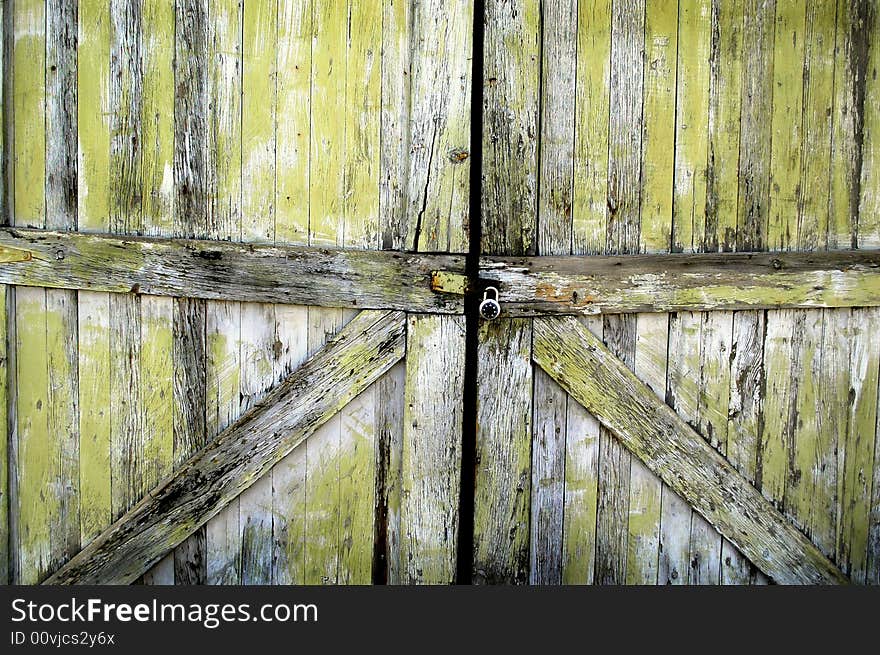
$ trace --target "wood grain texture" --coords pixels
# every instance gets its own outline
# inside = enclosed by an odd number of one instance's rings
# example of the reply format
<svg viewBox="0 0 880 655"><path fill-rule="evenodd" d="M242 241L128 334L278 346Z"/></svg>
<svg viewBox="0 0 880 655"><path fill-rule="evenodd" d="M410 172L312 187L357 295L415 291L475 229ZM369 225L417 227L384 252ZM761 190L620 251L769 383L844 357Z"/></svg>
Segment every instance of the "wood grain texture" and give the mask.
<svg viewBox="0 0 880 655"><path fill-rule="evenodd" d="M531 326L529 320L514 319L483 324L480 329L478 384L480 392L478 400L474 516L474 548L473 581L478 584L495 583L527 583L529 575L529 507L531 474L532 402L533 374L530 362L531 344Z"/></svg>
<svg viewBox="0 0 880 655"><path fill-rule="evenodd" d="M656 473L767 573L780 582L823 583L842 583L848 580L814 545L776 510L676 413L658 399L597 339L572 318L535 320L534 361L550 373L564 388L589 409Z"/></svg>
<svg viewBox="0 0 880 655"><path fill-rule="evenodd" d="M875 251L831 251L808 253L733 253L568 257L519 258L483 257L480 276L484 283L498 285L503 312L509 316L530 316L544 313L565 314L589 314L631 312L721 310L788 307L834 307L873 306L880 302L880 255Z"/></svg>
<svg viewBox="0 0 880 655"><path fill-rule="evenodd" d="M536 238L538 117L540 84L540 3L535 0L490 0L485 6L484 80L483 162L484 168L482 211L482 252L486 254L536 254Z"/></svg>
<svg viewBox="0 0 880 655"><path fill-rule="evenodd" d="M464 321L463 317L410 316L408 320L403 448L401 465L400 536L401 583L448 584L455 581L459 520L461 460L462 398L462 377L464 373Z"/></svg>
<svg viewBox="0 0 880 655"><path fill-rule="evenodd" d="M174 235L188 238L208 236L208 175L207 164L209 103L208 98L208 0L185 0L174 5L174 62L173 81L175 92L173 105L174 152L173 157L174 189ZM180 463L205 444L207 438L205 404L206 392L206 305L203 300L177 299L173 303L173 355L174 461ZM206 530L204 525L176 550L174 556L174 579L177 584L203 584L207 579L206 556Z"/></svg>
<svg viewBox="0 0 880 655"><path fill-rule="evenodd" d="M198 452L109 529L45 582L50 584L130 582L257 480L275 464L404 355L405 322L402 312L363 312L329 344L207 446Z"/></svg>
<svg viewBox="0 0 880 655"><path fill-rule="evenodd" d="M204 240L137 237L115 238L103 235L75 234L5 228L0 233L0 245L28 250L33 257L21 267L2 267L0 281L23 285L222 300L235 300L334 307L399 309L445 313L462 313L462 296L433 292L431 288L432 271L441 270L464 274L464 258L457 255L395 253L273 245L242 244Z"/></svg>

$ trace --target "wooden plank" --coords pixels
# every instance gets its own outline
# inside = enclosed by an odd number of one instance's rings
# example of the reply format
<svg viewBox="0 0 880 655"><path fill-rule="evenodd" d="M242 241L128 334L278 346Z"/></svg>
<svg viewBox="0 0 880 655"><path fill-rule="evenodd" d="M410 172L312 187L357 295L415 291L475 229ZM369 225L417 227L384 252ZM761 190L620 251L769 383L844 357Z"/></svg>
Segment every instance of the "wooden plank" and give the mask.
<svg viewBox="0 0 880 655"><path fill-rule="evenodd" d="M404 436L402 457L400 521L401 527L400 539L401 583L448 584L455 581L458 541L461 463L462 398L465 322L463 317L417 316L408 317L405 397L404 404Z"/></svg>
<svg viewBox="0 0 880 655"><path fill-rule="evenodd" d="M42 492L53 483L56 472L53 466L54 441L49 429L46 292L41 289L17 289L15 293L14 321L16 369L15 378L16 399L14 431L10 438L15 444L16 501L11 508L16 523L15 530L19 542L16 546L15 581L21 584L34 583L52 568L51 532L60 508L57 495L46 496ZM11 213L15 225L44 227L46 166L45 115L46 88L45 83L45 8L43 2L19 2L12 8L13 70L12 90L13 138Z"/></svg>
<svg viewBox="0 0 880 655"><path fill-rule="evenodd" d="M285 73L276 78L276 132L275 243L307 244L309 236L310 131L310 114L312 5L308 3L287 0L278 4L277 68ZM302 584L305 578L306 446L296 449L274 466L271 473L272 495L272 562L271 579L273 584ZM308 308L276 305L274 309L274 380L283 380L308 356Z"/></svg>
<svg viewBox="0 0 880 655"><path fill-rule="evenodd" d="M742 45L743 11L742 0L713 0L711 4L711 26L712 34L709 65L708 154L706 189L705 249L727 251L735 249L737 235L738 171L740 139L741 95L743 58Z"/></svg>
<svg viewBox="0 0 880 655"><path fill-rule="evenodd" d="M880 340L873 338L880 320L878 309L858 309L852 311L849 323L850 356L848 365L850 386L854 398L850 407L847 431L838 440L838 495L839 509L835 551L837 564L857 583L869 583L867 572L867 559L871 532L871 489L873 464L878 455L874 445L878 411L876 393L880 371Z"/></svg>
<svg viewBox="0 0 880 655"><path fill-rule="evenodd" d="M212 104L208 129L207 175L209 192L208 217L209 234L212 239L237 241L241 238L242 144L241 123L242 7L238 0L212 0L209 10L208 59L209 63L208 86ZM240 358L241 306L238 302L208 301L206 312L206 390L206 431L210 438L222 431L239 416L241 376ZM240 580L240 565L239 500L235 499L206 525L206 579L209 584L237 584Z"/></svg>
<svg viewBox="0 0 880 655"><path fill-rule="evenodd" d="M845 583L847 579L812 543L780 514L713 448L636 378L608 349L572 317L536 320L534 328L534 361L554 376L560 384L620 438L624 444L762 569L780 583Z"/></svg>
<svg viewBox="0 0 880 655"><path fill-rule="evenodd" d="M344 185L342 247L375 250L380 243L379 210L381 99L380 57L382 32L382 8L376 3L350 3L348 10L348 35L346 44L344 146L343 159ZM368 584L372 579L375 496L375 389L369 388L340 413L339 506L340 528L337 534L339 558L337 584ZM343 313L346 322L357 314L349 308Z"/></svg>
<svg viewBox="0 0 880 655"><path fill-rule="evenodd" d="M489 254L535 254L536 238L538 114L540 85L540 3L535 0L489 0L485 6L484 79L483 162L484 170L482 209L482 252Z"/></svg>
<svg viewBox="0 0 880 655"><path fill-rule="evenodd" d="M175 38L176 28L174 7L157 0L145 0L141 6L140 38L141 44L139 67L141 89L139 142L141 146L141 226L137 232L153 236L172 236L175 207L174 169L175 149L182 144L175 137L175 106L181 103L175 99ZM143 490L151 488L170 473L174 464L175 402L174 396L173 325L174 303L170 298L143 296L140 300L140 360L135 374L140 377L140 407L143 453L140 486ZM173 584L175 580L174 556L165 558L144 575L143 584Z"/></svg>
<svg viewBox="0 0 880 655"><path fill-rule="evenodd" d="M474 548L473 581L479 584L528 582L529 574L529 539L530 451L532 431L532 401L533 375L530 360L532 334L530 322L522 318L481 324L479 342L478 398L474 522Z"/></svg>
<svg viewBox="0 0 880 655"><path fill-rule="evenodd" d="M880 86L877 82L877 72L880 67L880 25L880 12L873 3L858 4L855 12L862 24L854 23L853 31L854 67L861 75L857 82L856 100L863 100L861 110L856 109L857 116L861 119L861 134L856 133L856 142L861 135L859 218L856 242L860 248L880 248L880 179L880 108Z"/></svg>
<svg viewBox="0 0 880 655"><path fill-rule="evenodd" d="M365 309L386 308L435 313L462 313L462 296L434 292L431 288L432 271L443 270L463 275L465 259L460 255L392 253L259 244L242 244L204 240L101 236L8 228L0 229L0 246L30 251L32 259L14 266L0 266L0 282L21 285L168 296Z"/></svg>
<svg viewBox="0 0 880 655"><path fill-rule="evenodd" d="M577 2L562 2L545 6L542 18L540 174L537 225L537 249L540 255L568 255L571 251L571 223L573 199L573 166L577 25ZM563 534L567 397L565 392L541 370L534 374L531 481L530 550L529 582L533 584L560 584L563 572Z"/></svg>
<svg viewBox="0 0 880 655"><path fill-rule="evenodd" d="M146 496L130 511L45 582L50 584L131 582L166 552L180 543L234 498L266 473L276 463L399 360L404 355L405 319L401 312L362 312L323 349L210 444L201 450Z"/></svg>
<svg viewBox="0 0 880 655"><path fill-rule="evenodd" d="M642 190L640 200L640 251L661 252L670 250L675 201L673 189L675 145L675 128L667 120L675 112L677 85L678 38L680 9L675 3L646 4L645 31L644 131L642 137ZM625 580L627 584L656 584L658 576L662 496L662 481L634 457L630 466L630 489ZM634 370L638 376L663 397L666 385L666 360L668 340L668 316L661 314L642 314L637 317Z"/></svg>
<svg viewBox="0 0 880 655"><path fill-rule="evenodd" d="M577 67L575 114L574 183L572 222L572 253L604 253L606 240L608 177L608 132L610 105L611 0L579 0L578 4Z"/></svg>
<svg viewBox="0 0 880 655"><path fill-rule="evenodd" d="M244 4L242 22L242 192L241 239L253 243L271 243L275 240L276 164L276 96L278 20L277 6L263 3ZM241 306L240 379L240 412L244 414L259 402L273 385L275 340L275 311L273 305L265 302L248 302ZM241 585L271 584L273 547L272 542L272 476L266 475L255 481L239 498L239 516Z"/></svg>
<svg viewBox="0 0 880 655"><path fill-rule="evenodd" d="M51 527L53 568L73 555L80 547L80 478L77 328L77 292L63 290L46 290L46 346L48 353L48 378L49 432L53 443L50 447L60 512ZM76 60L77 4L68 0L52 0L46 4L46 171L46 228L72 231L77 225L77 140L76 93L77 67Z"/></svg>
<svg viewBox="0 0 880 655"><path fill-rule="evenodd" d="M409 76L406 101L409 106L398 123L408 132L404 138L409 147L402 162L406 190L403 207L406 217L405 233L407 250L423 251L467 252L467 239L470 162L470 121L472 28L473 18L472 3L462 0L432 0L394 10L397 15L410 13L411 27L402 33L409 37L408 52ZM383 74L399 77L401 68L392 68ZM371 22L360 19L361 28ZM399 31L399 23L388 27ZM375 120L372 127L379 128L379 122Z"/></svg>
<svg viewBox="0 0 880 655"><path fill-rule="evenodd" d="M567 402L565 454L565 504L563 510L563 570L562 581L566 584L593 584L595 571L596 521L598 506L598 469L600 426L597 420L578 403ZM598 317L581 317L582 322L597 338L602 336L602 320Z"/></svg>
<svg viewBox="0 0 880 655"><path fill-rule="evenodd" d="M175 235L190 238L208 236L208 178L207 161L209 104L208 95L208 0L187 0L176 4L170 19L172 25L170 51L174 53L173 82L166 97L173 100L173 170L174 174L173 229ZM173 301L173 427L173 455L175 464L184 461L194 452L204 445L207 439L205 406L206 392L206 304L203 300L179 299ZM204 525L174 552L174 581L179 584L202 584L207 580L206 555L206 529Z"/></svg>
<svg viewBox="0 0 880 655"><path fill-rule="evenodd" d="M609 121L609 177L607 203L606 252L617 254L637 252L640 246L641 138L643 123L644 22L646 6L642 1L612 6L612 32L610 98L612 110ZM602 584L621 584L625 579L628 527L630 471L631 467L630 455L604 428L600 434L599 475L600 480L597 519L596 582ZM636 334L636 318L622 315L604 316L603 335L607 345L633 368Z"/></svg>
<svg viewBox="0 0 880 655"><path fill-rule="evenodd" d="M108 293L81 291L78 296L79 403L80 407L81 543L87 544L112 522L111 455L111 424L110 299ZM78 193L78 229L85 232L109 232L111 186L110 181L111 122L110 85L111 17L109 4L84 3L79 8L79 26L77 58Z"/></svg>
<svg viewBox="0 0 880 655"><path fill-rule="evenodd" d="M766 118L772 115L773 77L766 72L773 69L774 27L775 3L762 0L743 0L742 25L742 49L743 53L740 126L738 198L737 213L737 250L762 250L765 246L769 219L768 212L770 151L771 145L772 121Z"/></svg>
<svg viewBox="0 0 880 655"><path fill-rule="evenodd" d="M708 150L708 123L710 88L710 49L712 41L710 0L683 0L678 8L678 25L682 42L688 46L679 52L675 112L666 114L675 116L674 170L675 174L672 231L672 250L676 252L689 252L702 250L705 244Z"/></svg>
<svg viewBox="0 0 880 655"><path fill-rule="evenodd" d="M593 314L672 311L728 310L760 308L799 307L808 308L868 306L880 305L880 255L875 251L834 251L807 253L732 253L610 256L517 258L485 257L481 260L482 283L498 285L503 312L508 316L536 316L542 314Z"/></svg>

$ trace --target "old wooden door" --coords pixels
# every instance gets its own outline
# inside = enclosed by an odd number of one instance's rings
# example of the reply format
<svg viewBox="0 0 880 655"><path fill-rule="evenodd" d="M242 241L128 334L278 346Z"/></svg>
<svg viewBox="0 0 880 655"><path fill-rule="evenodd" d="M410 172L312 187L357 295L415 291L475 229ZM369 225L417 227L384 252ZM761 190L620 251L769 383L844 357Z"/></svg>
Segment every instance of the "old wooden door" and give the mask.
<svg viewBox="0 0 880 655"><path fill-rule="evenodd" d="M880 247L878 192L880 17L875 2L787 2L696 0L673 2L582 0L543 2L489 0L486 4L483 143L482 253L494 255L608 255L632 253L836 250ZM880 583L880 451L876 447L880 315L875 308L731 310L723 296L751 287L743 278L715 296L678 289L669 262L617 277L618 260L596 264L573 285L562 263L518 262L484 261L481 276L502 281L502 304L510 314L537 315L562 304L569 311L604 312L578 320L609 349L854 581ZM645 398L577 383L559 344L548 353L548 319L518 318L481 326L473 577L485 582L686 584L763 583L768 578L577 402L552 377L578 387L607 425L619 420L617 402L648 412ZM667 453L654 453L653 470L670 469ZM556 331L583 347L572 324ZM629 431L638 431L637 417L629 416ZM505 275L517 267L535 275ZM672 430L659 413L650 417ZM628 315L612 312L629 304Z"/></svg>
<svg viewBox="0 0 880 655"><path fill-rule="evenodd" d="M649 583L880 582L880 452L878 434L880 183L880 13L875 2L511 0L362 3L351 0L113 0L105 3L17 0L4 4L4 227L0 232L4 383L10 443L0 474L3 579L15 582L339 583ZM489 283L499 287L502 317L484 322L472 311Z"/></svg>

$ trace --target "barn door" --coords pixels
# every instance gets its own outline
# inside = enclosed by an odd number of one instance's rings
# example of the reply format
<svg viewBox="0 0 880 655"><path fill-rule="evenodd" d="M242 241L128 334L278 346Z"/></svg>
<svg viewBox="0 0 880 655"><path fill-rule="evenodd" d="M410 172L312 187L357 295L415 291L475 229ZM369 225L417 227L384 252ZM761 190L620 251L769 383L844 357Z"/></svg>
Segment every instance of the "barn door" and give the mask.
<svg viewBox="0 0 880 655"><path fill-rule="evenodd" d="M855 582L878 582L880 555L876 440L880 314L875 308L765 309L727 303L725 297L752 284L732 266L712 272L728 289L688 293L688 265L697 270L708 261L686 254L622 273L613 255L636 253L728 253L740 251L829 251L880 246L877 206L877 69L880 25L865 3L787 3L686 0L671 3L588 0L545 2L488 0L485 17L481 282L501 287L502 319L480 325L472 577L478 582L691 584L766 583L769 571L777 581L838 580L834 564ZM778 559L786 548L815 565L810 572ZM797 527L776 540L756 523ZM577 254L581 264L551 258ZM676 458L689 450L694 468ZM718 511L733 508L737 516L720 517Z"/></svg>

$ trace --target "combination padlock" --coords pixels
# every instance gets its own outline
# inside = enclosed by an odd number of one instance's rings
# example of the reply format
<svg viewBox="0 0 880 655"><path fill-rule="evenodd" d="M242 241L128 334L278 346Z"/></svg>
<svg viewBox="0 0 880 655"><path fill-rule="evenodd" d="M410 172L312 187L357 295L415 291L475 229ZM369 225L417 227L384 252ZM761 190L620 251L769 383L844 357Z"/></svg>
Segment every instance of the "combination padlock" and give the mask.
<svg viewBox="0 0 880 655"><path fill-rule="evenodd" d="M498 292L497 288L490 286L485 289L483 299L478 308L479 313L482 318L486 320L492 320L498 317L501 313L501 308L498 299ZM490 291L494 295L493 299L489 297Z"/></svg>

